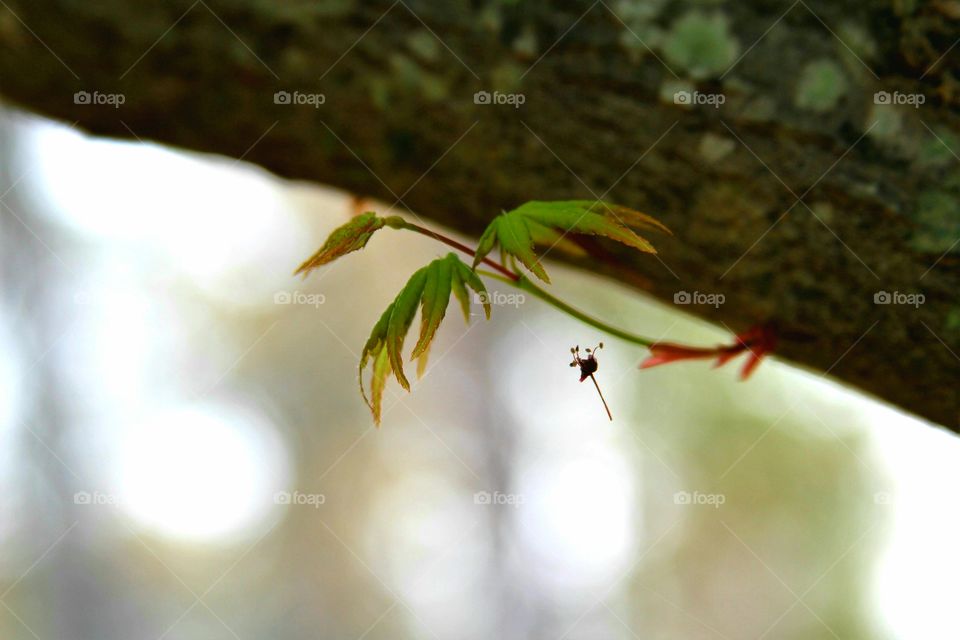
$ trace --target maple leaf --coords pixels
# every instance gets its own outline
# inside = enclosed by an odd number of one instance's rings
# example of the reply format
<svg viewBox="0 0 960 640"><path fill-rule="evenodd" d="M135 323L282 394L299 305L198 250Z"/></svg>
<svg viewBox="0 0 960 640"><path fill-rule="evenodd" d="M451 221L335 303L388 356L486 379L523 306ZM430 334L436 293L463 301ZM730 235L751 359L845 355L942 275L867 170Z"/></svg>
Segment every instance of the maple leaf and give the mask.
<svg viewBox="0 0 960 640"><path fill-rule="evenodd" d="M415 272L376 323L362 351L359 367L361 393L371 410L375 421L379 426L382 410L382 398L387 378L392 372L403 388L409 391L410 386L403 369L402 352L405 339L419 307L421 318L419 337L409 357L418 359L418 376L424 372L432 341L445 315L451 294L458 300L466 322L470 319L470 302L467 289L471 289L480 296L488 320L491 311L485 286L475 272L452 252ZM369 398L363 384L364 368L373 360Z"/></svg>
<svg viewBox="0 0 960 640"><path fill-rule="evenodd" d="M536 243L563 241L567 233L600 236L608 238L648 253L657 253L651 243L635 232L632 228L647 228L669 233L668 229L654 218L635 210L601 201L573 200L552 202L531 201L499 216L490 223L479 240L475 258L473 263L474 269L498 244L502 254L509 255L543 281L549 282L549 278L544 270L534 249Z"/></svg>
<svg viewBox="0 0 960 640"><path fill-rule="evenodd" d="M393 216L385 218L379 217L373 212L367 212L353 218L348 222L333 231L320 249L298 267L294 274L306 275L318 267L331 262L348 253L364 248L369 240L375 232L385 226L395 226L401 219Z"/></svg>

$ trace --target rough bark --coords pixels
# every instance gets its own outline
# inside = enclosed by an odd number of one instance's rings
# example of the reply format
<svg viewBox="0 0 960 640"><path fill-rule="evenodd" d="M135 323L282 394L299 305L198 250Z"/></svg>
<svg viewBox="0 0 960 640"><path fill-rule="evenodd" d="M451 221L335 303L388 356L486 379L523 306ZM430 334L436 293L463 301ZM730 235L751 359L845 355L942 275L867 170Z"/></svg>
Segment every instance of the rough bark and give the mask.
<svg viewBox="0 0 960 640"><path fill-rule="evenodd" d="M598 195L654 213L674 229L675 237L658 239L659 260L597 244L598 257L582 266L635 285L671 303L678 291L725 294L722 306L692 305L684 309L737 329L766 320L780 327L779 354L958 431L957 383L960 379L960 259L960 158L957 69L960 65L960 3L869 0L727 3L610 0L606 3L407 2L204 0L143 4L120 1L6 0L0 11L0 92L6 101L104 135L144 139L242 158L283 176L316 181L402 203L419 214L468 233L478 233L495 212L530 199L589 198ZM676 90L724 95L721 108L674 104ZM274 104L275 91L325 94L322 106ZM924 95L923 106L877 104L873 95L878 90ZM474 104L474 92L522 93L523 106ZM124 94L121 107L74 103L76 91ZM925 295L922 306L874 304L878 291Z"/></svg>

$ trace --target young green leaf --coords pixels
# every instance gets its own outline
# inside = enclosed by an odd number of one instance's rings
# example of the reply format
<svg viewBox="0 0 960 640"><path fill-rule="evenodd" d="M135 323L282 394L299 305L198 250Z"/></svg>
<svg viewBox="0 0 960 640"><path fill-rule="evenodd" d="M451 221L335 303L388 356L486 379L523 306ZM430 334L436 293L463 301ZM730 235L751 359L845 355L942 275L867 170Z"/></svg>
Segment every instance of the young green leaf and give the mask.
<svg viewBox="0 0 960 640"><path fill-rule="evenodd" d="M401 291L381 316L371 332L362 352L359 367L361 392L372 412L375 422L379 425L382 411L382 398L387 378L392 373L404 389L411 390L403 370L402 351L404 341L419 306L421 317L420 337L410 357L418 359L418 377L424 373L431 344L444 317L452 293L459 301L467 322L469 322L469 310L468 287L481 296L487 319L491 314L486 290L481 280L459 257L450 252L446 257L435 260L414 273ZM363 371L372 358L373 362L369 399L363 383Z"/></svg>
<svg viewBox="0 0 960 640"><path fill-rule="evenodd" d="M330 262L346 254L363 248L374 233L389 222L389 218L378 217L374 212L367 212L352 219L332 232L322 247L296 270L295 274L307 274L314 269Z"/></svg>
<svg viewBox="0 0 960 640"><path fill-rule="evenodd" d="M411 354L413 358L419 357L429 346L446 312L452 288L452 266L449 260L439 260L436 267L428 270L421 302L421 327L419 339Z"/></svg>
<svg viewBox="0 0 960 640"><path fill-rule="evenodd" d="M497 238L503 251L516 258L529 270L542 280L549 282L549 279L543 267L539 264L537 256L534 251L534 241L527 220L521 215L507 215L500 216L496 221L497 225Z"/></svg>
<svg viewBox="0 0 960 640"><path fill-rule="evenodd" d="M551 202L535 201L528 202L513 210L502 214L493 220L480 238L473 265L474 269L498 243L502 252L516 259L541 280L550 282L534 250L534 242L561 242L567 233L603 236L648 253L656 253L654 247L644 238L636 233L631 227L653 229L669 233L668 229L654 218L629 208L600 201L576 200Z"/></svg>
<svg viewBox="0 0 960 640"><path fill-rule="evenodd" d="M403 388L409 391L409 383L403 371L401 354L407 331L412 323L422 296L427 274L430 269L430 265L414 273L407 284L394 301L393 310L387 327L386 346L391 366L396 378Z"/></svg>
<svg viewBox="0 0 960 640"><path fill-rule="evenodd" d="M380 416L382 411L382 398L387 378L390 372L389 368L390 366L389 359L386 350L382 349L374 361L371 382L371 395L373 400L372 405L368 400L368 404L375 416Z"/></svg>
<svg viewBox="0 0 960 640"><path fill-rule="evenodd" d="M589 254L583 247L567 235L557 230L541 224L529 218L527 222L535 245L561 251L575 257L585 257Z"/></svg>

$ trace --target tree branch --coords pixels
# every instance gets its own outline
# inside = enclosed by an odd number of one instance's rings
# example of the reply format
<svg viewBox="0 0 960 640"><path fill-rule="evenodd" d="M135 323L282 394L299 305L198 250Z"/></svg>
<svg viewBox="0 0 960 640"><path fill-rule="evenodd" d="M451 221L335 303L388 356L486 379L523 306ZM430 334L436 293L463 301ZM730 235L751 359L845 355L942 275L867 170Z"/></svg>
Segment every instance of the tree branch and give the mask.
<svg viewBox="0 0 960 640"><path fill-rule="evenodd" d="M692 10L682 3L615 1L570 3L560 10L535 1L514 4L405 2L210 0L152 3L7 0L0 10L0 91L6 101L103 135L142 138L252 161L284 177L317 181L400 204L423 216L468 233L478 233L495 213L527 200L604 197L655 214L677 234L658 243L659 260L603 244L591 245L592 261L578 264L671 302L678 292L724 294L725 305L692 305L680 308L737 329L768 320L780 327L779 353L957 431L960 370L960 243L960 126L956 55L943 55L960 36L947 4L810 0L787 7L782 3L734 3ZM924 295L923 304L875 304L877 292ZM93 104L108 94L122 94L123 105ZM874 93L889 91L891 104L876 104ZM490 104L474 103L477 91L491 92ZM74 102L77 90L90 93L90 103Z"/></svg>

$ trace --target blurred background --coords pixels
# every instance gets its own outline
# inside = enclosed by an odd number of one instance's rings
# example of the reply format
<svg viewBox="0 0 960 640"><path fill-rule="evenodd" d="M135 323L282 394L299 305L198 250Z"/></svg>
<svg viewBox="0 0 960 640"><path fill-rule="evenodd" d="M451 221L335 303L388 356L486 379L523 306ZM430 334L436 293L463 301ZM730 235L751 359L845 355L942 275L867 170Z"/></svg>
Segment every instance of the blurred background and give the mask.
<svg viewBox="0 0 960 640"><path fill-rule="evenodd" d="M301 281L290 274L355 209L351 195L279 180L243 162L87 137L65 126L7 110L0 113L0 278L0 637L5 639L500 638L960 638L954 603L960 567L956 499L960 454L956 438L810 373L768 359L748 383L736 382L737 364L715 371L701 361L638 372L643 351L584 326L531 299L512 298L485 321L478 309L467 327L451 309L425 374L409 395L390 382L382 428L376 430L357 389L357 356L375 320L414 270L447 249L422 237L385 230L368 247ZM551 264L557 295L622 327L663 339L708 345L729 340L729 333L593 276ZM569 347L605 341L598 377L616 421L609 423L594 389L569 368Z"/></svg>

